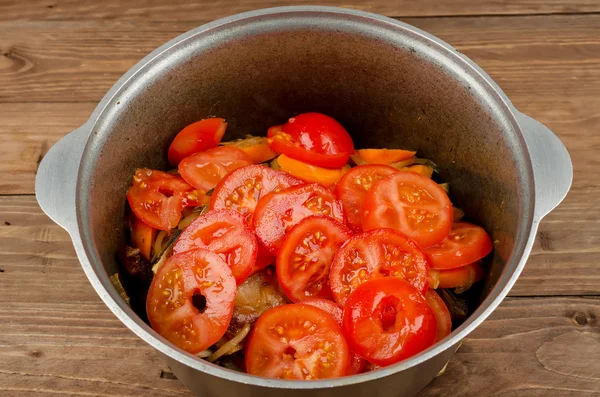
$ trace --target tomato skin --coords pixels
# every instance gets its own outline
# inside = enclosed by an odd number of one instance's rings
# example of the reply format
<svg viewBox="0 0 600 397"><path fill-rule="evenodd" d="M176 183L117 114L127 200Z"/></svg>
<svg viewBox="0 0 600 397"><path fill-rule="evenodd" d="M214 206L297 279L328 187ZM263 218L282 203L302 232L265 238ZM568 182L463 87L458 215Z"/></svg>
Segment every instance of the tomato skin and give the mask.
<svg viewBox="0 0 600 397"><path fill-rule="evenodd" d="M140 249L140 254L144 259L149 260L151 259L151 251L153 242L156 236L157 230L146 224L133 214L131 214L130 219L131 241L133 247Z"/></svg>
<svg viewBox="0 0 600 397"><path fill-rule="evenodd" d="M359 285L375 278L394 277L405 278L421 292L425 292L428 286L429 265L424 255L415 242L399 232L392 229L378 229L356 235L349 239L337 252L332 263L330 271L330 287L335 301L342 306L346 305L346 300Z"/></svg>
<svg viewBox="0 0 600 397"><path fill-rule="evenodd" d="M438 294L432 289L428 289L424 296L432 310L436 318L437 326L437 331L435 343L449 335L452 331L452 324L450 312L444 302Z"/></svg>
<svg viewBox="0 0 600 397"><path fill-rule="evenodd" d="M343 126L331 117L318 113L305 113L291 118L284 125L271 127L267 133L269 144L275 152L286 155L296 160L309 164L327 168L340 168L344 166L353 152L353 143L350 136Z"/></svg>
<svg viewBox="0 0 600 397"><path fill-rule="evenodd" d="M272 308L263 313L256 322L246 345L245 358L246 369L249 374L278 379L292 379L309 380L333 378L346 375L350 364L350 353L341 328L330 314L316 307L304 304L289 304Z"/></svg>
<svg viewBox="0 0 600 397"><path fill-rule="evenodd" d="M232 172L220 181L216 187L211 198L210 209L222 209L229 208L242 214L249 225L252 224L253 217L258 201L268 193L280 191L291 186L303 184L302 181L284 172L274 170L270 168L260 165L252 165L240 168Z"/></svg>
<svg viewBox="0 0 600 397"><path fill-rule="evenodd" d="M154 277L147 296L146 309L152 328L173 344L193 354L207 349L221 338L225 333L232 316L236 287L235 279L226 263L216 254L208 250L200 248L182 253L172 255L159 269ZM202 294L207 302L201 313L194 305L192 296Z"/></svg>
<svg viewBox="0 0 600 397"><path fill-rule="evenodd" d="M198 195L192 186L188 184L180 177L160 171L148 169L137 169L133 177L132 186L128 189L127 196L128 202L133 213L146 224L156 229L168 231L177 226L180 219L183 208L191 202L193 202Z"/></svg>
<svg viewBox="0 0 600 397"><path fill-rule="evenodd" d="M341 205L331 191L317 184L304 184L290 187L281 191L270 193L259 200L255 210L253 224L256 235L259 240L272 254L277 255L285 236L289 230L303 219L312 215L324 215L334 218L340 223L344 223L343 211Z"/></svg>
<svg viewBox="0 0 600 397"><path fill-rule="evenodd" d="M388 366L410 357L430 347L435 341L437 333L437 323L435 315L422 294L406 281L393 277L372 279L361 285L350 295L344 308L343 319L343 328L350 348L372 363L381 366Z"/></svg>
<svg viewBox="0 0 600 397"><path fill-rule="evenodd" d="M328 216L308 216L290 229L283 241L277 257L277 263L276 267L278 280L280 285L290 300L298 302L311 298L331 299L331 292L329 286L329 270L335 253L343 243L352 236L351 232L343 225Z"/></svg>
<svg viewBox="0 0 600 397"><path fill-rule="evenodd" d="M430 179L417 173L401 171L388 176L375 183L367 193L363 207L362 225L364 230L370 230L380 228L390 228L398 230L416 241L422 249L436 245L446 238L450 232L452 221L452 205L445 191L436 183Z"/></svg>
<svg viewBox="0 0 600 397"><path fill-rule="evenodd" d="M340 326L342 326L343 310L338 304L330 300L317 298L311 298L303 301L302 303L314 306L330 314ZM367 362L361 357L352 351L350 351L350 365L346 375L354 375L362 372Z"/></svg>
<svg viewBox="0 0 600 397"><path fill-rule="evenodd" d="M182 178L191 185L205 192L215 187L219 181L232 171L245 166L253 164L251 159L241 150L232 146L219 146L205 151L196 153L185 158L179 163L178 170Z"/></svg>
<svg viewBox="0 0 600 397"><path fill-rule="evenodd" d="M425 250L425 252L432 267L438 269L452 269L470 264L488 255L493 250L493 245L490 237L484 229L476 225L465 222L454 222L447 238L438 244Z"/></svg>
<svg viewBox="0 0 600 397"><path fill-rule="evenodd" d="M335 191L336 196L341 201L347 220L348 225L352 231L362 231L362 211L364 202L368 191L373 185L377 181L384 177L399 172L395 168L385 165L360 165L353 168L342 177L340 181L336 186Z"/></svg>
<svg viewBox="0 0 600 397"><path fill-rule="evenodd" d="M255 264L258 248L257 240L252 231L246 224L242 216L234 210L210 211L194 220L181 234L173 247L173 253L185 252L197 248L206 248L218 254L229 266L238 285L248 278Z"/></svg>
<svg viewBox="0 0 600 397"><path fill-rule="evenodd" d="M227 124L223 118L210 118L208 119L203 119L187 126L179 132L170 145L168 152L168 160L171 165L176 166L186 157L198 152L204 151L217 146L226 131Z"/></svg>
<svg viewBox="0 0 600 397"><path fill-rule="evenodd" d="M251 275L259 272L271 265L276 263L276 257L269 252L261 243L257 242L258 247L256 261L251 273Z"/></svg>

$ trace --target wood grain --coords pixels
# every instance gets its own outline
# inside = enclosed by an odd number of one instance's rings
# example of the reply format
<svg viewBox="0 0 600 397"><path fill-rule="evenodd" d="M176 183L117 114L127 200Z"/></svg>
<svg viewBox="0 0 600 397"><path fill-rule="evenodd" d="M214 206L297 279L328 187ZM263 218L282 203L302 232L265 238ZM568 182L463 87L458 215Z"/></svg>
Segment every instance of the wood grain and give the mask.
<svg viewBox="0 0 600 397"><path fill-rule="evenodd" d="M145 55L168 40L196 26L194 22L156 22L108 21L34 22L8 21L0 23L0 88L0 102L70 102L98 101L121 75ZM452 44L482 66L516 102L547 104L549 100L574 98L579 101L596 100L600 95L600 15L558 15L552 16L489 17L473 18L424 18L404 20L437 35Z"/></svg>
<svg viewBox="0 0 600 397"><path fill-rule="evenodd" d="M211 20L241 12L284 5L315 5L314 0L290 0L283 2L276 0L248 0L244 1L228 0L206 1L188 0L178 1L175 5L164 0L154 1L135 0L124 2L111 1L75 0L29 0L25 8L20 0L1 0L0 5L0 20L65 20L88 19L148 20L169 21L184 21ZM600 4L594 0L574 0L567 2L559 0L507 0L501 1L443 0L404 1L398 0L387 1L373 0L357 1L321 0L318 5L337 6L368 11L394 17L432 16L495 15L575 13L590 13L600 11Z"/></svg>

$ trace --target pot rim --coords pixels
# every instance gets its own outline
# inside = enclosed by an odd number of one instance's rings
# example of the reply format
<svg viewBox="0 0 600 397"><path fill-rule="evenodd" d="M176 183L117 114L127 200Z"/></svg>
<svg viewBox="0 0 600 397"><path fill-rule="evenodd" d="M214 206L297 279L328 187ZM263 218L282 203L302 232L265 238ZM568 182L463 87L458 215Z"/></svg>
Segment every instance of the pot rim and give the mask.
<svg viewBox="0 0 600 397"><path fill-rule="evenodd" d="M388 367L372 372L332 379L309 381L289 381L264 378L227 369L200 359L172 345L144 323L132 309L127 306L112 286L93 247L92 237L81 212L77 209L77 226L69 230L79 259L90 282L103 301L119 320L138 336L163 354L180 363L199 371L227 380L270 388L293 389L313 389L346 386L379 379L418 365L456 345L479 325L494 311L511 289L523 269L532 247L538 222L534 214L535 198L534 183L529 185L531 200L523 204L524 211L517 227L517 235L528 237L515 240L515 246L498 281L486 298L464 323L445 338L417 355ZM501 108L516 133L519 145L528 160L524 167L529 180L533 182L533 170L527 145L515 116L517 111L507 97L493 80L478 66L447 43L432 35L412 26L378 14L342 8L317 6L292 6L270 8L242 13L217 20L191 30L167 42L142 59L115 84L102 99L86 123L87 129L91 131L109 103L128 83L142 73L151 62L160 59L169 50L199 35L210 34L211 30L231 24L272 16L317 14L321 16L353 18L358 21L382 25L387 28L408 32L431 45L441 54L461 67L485 86ZM76 208L81 208L83 184L78 174L76 192ZM88 140L80 162L80 166L95 148Z"/></svg>

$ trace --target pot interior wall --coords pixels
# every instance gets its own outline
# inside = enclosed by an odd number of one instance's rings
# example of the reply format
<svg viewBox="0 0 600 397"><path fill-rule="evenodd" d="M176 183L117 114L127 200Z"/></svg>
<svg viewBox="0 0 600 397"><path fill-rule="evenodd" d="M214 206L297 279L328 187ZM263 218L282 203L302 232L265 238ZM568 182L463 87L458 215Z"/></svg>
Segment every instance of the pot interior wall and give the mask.
<svg viewBox="0 0 600 397"><path fill-rule="evenodd" d="M341 18L325 22L318 16L299 17L281 23L274 19L214 28L210 39L200 33L164 53L141 70L111 99L95 124L81 168L78 213L82 225L88 225L95 251L109 275L117 270L115 254L124 240L125 194L135 167L167 169L166 150L174 135L187 124L212 115L226 118L229 124L225 140L241 137L246 134L265 135L267 128L301 112L312 111L323 112L339 120L350 132L357 148L377 147L417 149L419 156L430 158L438 165L441 177L451 185L452 197L456 205L464 209L468 218L484 226L496 241L492 272L482 296L493 286L511 253L523 207L526 178L523 168L527 161L512 126L483 81L466 72L460 62L441 63L442 49L397 26L368 26Z"/></svg>

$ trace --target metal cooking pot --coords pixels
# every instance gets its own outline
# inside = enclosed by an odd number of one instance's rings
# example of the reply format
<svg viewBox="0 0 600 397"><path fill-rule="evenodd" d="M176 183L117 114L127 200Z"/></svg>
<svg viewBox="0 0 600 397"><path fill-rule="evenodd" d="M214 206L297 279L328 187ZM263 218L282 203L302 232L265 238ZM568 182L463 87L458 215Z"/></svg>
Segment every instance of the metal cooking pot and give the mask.
<svg viewBox="0 0 600 397"><path fill-rule="evenodd" d="M376 14L328 7L283 7L244 13L209 23L182 35L151 53L124 75L104 97L86 123L59 141L45 156L37 173L36 196L43 211L69 232L86 275L107 306L132 331L160 352L178 378L199 396L374 396L413 396L431 381L448 361L460 342L498 306L518 277L528 258L540 220L566 196L572 180L572 167L568 153L558 138L542 124L519 112L486 73L448 44L412 26ZM166 149L177 132L187 124L213 114L228 119L227 139L265 132L269 126L284 122L290 115L308 111L324 112L340 121L350 132L357 147L398 147L418 150L420 155L434 160L443 178L450 183L454 201L493 236L495 250L477 310L449 336L416 356L382 370L344 378L308 382L265 379L236 372L205 362L173 346L150 328L123 301L108 278L119 269L114 255L124 242L125 194L135 167L167 168Z"/></svg>

